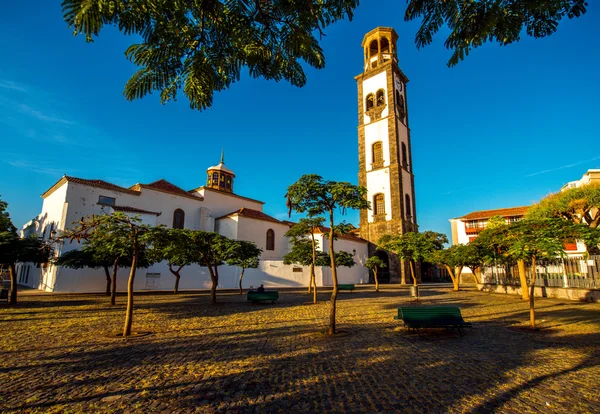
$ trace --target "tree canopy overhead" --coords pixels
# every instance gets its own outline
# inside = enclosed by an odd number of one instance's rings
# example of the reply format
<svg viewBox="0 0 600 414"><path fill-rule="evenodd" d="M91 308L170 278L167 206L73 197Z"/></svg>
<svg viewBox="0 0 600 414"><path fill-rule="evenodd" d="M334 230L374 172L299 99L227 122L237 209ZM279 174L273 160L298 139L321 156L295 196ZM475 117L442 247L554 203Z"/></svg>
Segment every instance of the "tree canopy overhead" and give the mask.
<svg viewBox="0 0 600 414"><path fill-rule="evenodd" d="M124 0L64 0L62 4L64 18L75 34L83 34L90 43L105 25L114 25L124 34L141 36L141 42L130 46L124 54L140 68L125 85L124 95L129 100L140 98L155 91L159 92L162 104L176 98L179 88L187 96L193 109L204 109L211 106L214 92L224 90L240 78L242 68L246 67L252 77L279 81L285 80L296 86L303 86L307 81L301 61L315 68L324 68L325 59L317 38L328 25L346 17L351 18L359 0L330 0L326 2L313 0L259 1L216 0L212 1Z"/></svg>
<svg viewBox="0 0 600 414"><path fill-rule="evenodd" d="M448 62L448 66L453 67L466 57L472 49L482 46L486 42L494 42L504 46L519 41L523 31L529 36L536 38L546 37L556 32L560 21L565 17L572 18L582 16L587 10L587 0L420 0L409 0L404 20L421 19L421 25L416 34L415 41L417 49L431 44L435 34L445 25L451 30L445 42L445 47L453 52Z"/></svg>
<svg viewBox="0 0 600 414"><path fill-rule="evenodd" d="M189 99L191 108L201 110L212 106L214 92L226 89L240 79L242 69L246 68L252 77L278 81L285 80L296 86L302 86L307 82L302 62L317 69L325 67L325 57L319 43L326 27L339 20L351 17L360 0L266 0L256 1L234 0L62 0L63 17L75 35L83 34L88 42L92 42L105 26L115 26L126 35L138 35L142 40L128 47L124 55L139 68L125 85L124 94L127 100L139 99L154 92L159 93L161 104L175 99L180 91ZM556 32L560 19L578 17L586 12L587 1L580 0L408 0L404 20L422 19L415 41L418 48L428 45L440 28L447 25L451 32L444 45L454 52L447 65L454 66L472 50L488 41L506 45L520 40L522 30L537 39Z"/></svg>

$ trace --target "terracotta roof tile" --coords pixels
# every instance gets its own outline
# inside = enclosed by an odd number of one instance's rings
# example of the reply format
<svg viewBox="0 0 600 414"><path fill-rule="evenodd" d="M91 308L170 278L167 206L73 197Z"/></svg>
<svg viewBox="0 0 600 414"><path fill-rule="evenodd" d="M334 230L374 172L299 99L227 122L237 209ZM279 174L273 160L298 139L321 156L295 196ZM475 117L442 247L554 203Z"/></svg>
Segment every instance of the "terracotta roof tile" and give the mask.
<svg viewBox="0 0 600 414"><path fill-rule="evenodd" d="M81 184L93 187L105 189L120 192L136 195L140 195L140 192L130 188L126 188L107 182L103 180L95 179L86 179L64 175L61 179L60 179L51 187L47 191L42 194L42 197L45 198L51 194L57 189L61 187L65 182L69 182Z"/></svg>
<svg viewBox="0 0 600 414"><path fill-rule="evenodd" d="M501 209L485 210L472 212L466 215L458 218L464 220L469 220L486 219L495 216L509 217L516 216L522 216L526 214L530 206L522 206L518 207L506 208Z"/></svg>
<svg viewBox="0 0 600 414"><path fill-rule="evenodd" d="M121 212L132 213L149 214L158 216L162 214L158 212L154 212L137 208L136 207L124 206L112 206L113 210L116 211Z"/></svg>
<svg viewBox="0 0 600 414"><path fill-rule="evenodd" d="M161 179L156 181L149 184L143 184L139 183L129 188L132 189L137 189L146 188L166 193L177 195L202 201L204 199L200 196L196 196L185 190L163 179Z"/></svg>
<svg viewBox="0 0 600 414"><path fill-rule="evenodd" d="M237 210L223 216L217 218L217 220L232 216L237 215L244 217L256 219L258 220L269 221L281 224L286 224L260 211L252 209L246 208L242 208Z"/></svg>
<svg viewBox="0 0 600 414"><path fill-rule="evenodd" d="M337 239L343 239L350 240L358 242L368 243L369 242L357 236L352 233L348 233L344 234L336 234ZM324 226L320 226L317 231L317 233L329 233L330 229L330 228Z"/></svg>

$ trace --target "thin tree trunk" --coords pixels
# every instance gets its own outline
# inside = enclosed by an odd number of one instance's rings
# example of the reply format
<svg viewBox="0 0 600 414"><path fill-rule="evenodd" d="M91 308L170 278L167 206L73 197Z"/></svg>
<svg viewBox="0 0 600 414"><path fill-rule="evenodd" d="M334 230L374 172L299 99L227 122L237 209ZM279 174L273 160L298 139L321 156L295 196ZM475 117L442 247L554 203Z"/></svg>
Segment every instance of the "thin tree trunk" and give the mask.
<svg viewBox="0 0 600 414"><path fill-rule="evenodd" d="M377 269L376 267L373 269L375 282L376 288L376 292L379 292L379 285L378 278Z"/></svg>
<svg viewBox="0 0 600 414"><path fill-rule="evenodd" d="M535 313L535 289L536 267L536 260L535 256L532 258L531 271L532 269L531 282L529 299L530 311L530 320L531 328L534 329L536 328Z"/></svg>
<svg viewBox="0 0 600 414"><path fill-rule="evenodd" d="M333 210L331 209L329 210L330 216L330 229L329 236L330 262L332 274L333 284L333 289L331 298L330 303L330 324L328 332L329 335L334 335L336 332L336 302L338 291L338 284L336 266L335 262L334 243L334 223Z"/></svg>
<svg viewBox="0 0 600 414"><path fill-rule="evenodd" d="M118 260L117 258L114 262L113 269L112 280L111 301L111 305L115 305L116 303L116 286L117 278L118 264Z"/></svg>
<svg viewBox="0 0 600 414"><path fill-rule="evenodd" d="M104 272L105 270L106 282L106 291L105 295L108 296L112 295L111 294L111 279L110 272L108 266L103 266Z"/></svg>
<svg viewBox="0 0 600 414"><path fill-rule="evenodd" d="M458 279L455 275L450 266L446 265L444 265L448 272L450 276L453 283L453 289L454 291L458 291L459 289L459 283Z"/></svg>
<svg viewBox="0 0 600 414"><path fill-rule="evenodd" d="M316 282L315 271L316 251L316 247L314 235L314 228L311 229L312 252L312 259L310 271L311 280L310 280L308 292L309 290L309 294L311 290L310 286L313 285L314 290L313 297L313 303L317 304L317 293Z"/></svg>
<svg viewBox="0 0 600 414"><path fill-rule="evenodd" d="M402 260L401 262L401 269L400 273L401 279L401 284L404 285L406 284L405 263L404 264Z"/></svg>
<svg viewBox="0 0 600 414"><path fill-rule="evenodd" d="M206 264L207 268L208 267L209 272L212 283L211 290L211 295L210 304L216 304L217 300L216 299L216 292L218 281L218 277L215 273L215 269L213 269L211 264L207 259Z"/></svg>
<svg viewBox="0 0 600 414"><path fill-rule="evenodd" d="M245 269L243 266L242 269L239 280L239 288L240 290L239 294L242 295L243 293L242 282Z"/></svg>
<svg viewBox="0 0 600 414"><path fill-rule="evenodd" d="M183 267L184 266L178 266L180 267L176 270L173 269L171 264L169 262L169 268L170 272L174 275L176 279L174 287L174 294L178 294L178 291L180 279L180 272Z"/></svg>
<svg viewBox="0 0 600 414"><path fill-rule="evenodd" d="M129 277L128 281L127 302L126 317L123 332L123 337L127 337L131 335L131 331L133 319L134 291L134 282L138 260L139 248L137 238L136 234L134 242L134 246L132 263Z"/></svg>
<svg viewBox="0 0 600 414"><path fill-rule="evenodd" d="M410 269L411 273L412 281L413 279L413 285L416 286L417 286L417 281L414 272L413 260L409 260Z"/></svg>
<svg viewBox="0 0 600 414"><path fill-rule="evenodd" d="M11 307L17 305L17 275L14 263L10 263L12 264L9 264L9 269L10 281L11 281L9 298L8 303Z"/></svg>
<svg viewBox="0 0 600 414"><path fill-rule="evenodd" d="M527 300L529 298L527 286L527 280L525 272L525 265L524 260L519 260L517 261L518 265L519 275L521 284L522 292L522 298L523 300Z"/></svg>

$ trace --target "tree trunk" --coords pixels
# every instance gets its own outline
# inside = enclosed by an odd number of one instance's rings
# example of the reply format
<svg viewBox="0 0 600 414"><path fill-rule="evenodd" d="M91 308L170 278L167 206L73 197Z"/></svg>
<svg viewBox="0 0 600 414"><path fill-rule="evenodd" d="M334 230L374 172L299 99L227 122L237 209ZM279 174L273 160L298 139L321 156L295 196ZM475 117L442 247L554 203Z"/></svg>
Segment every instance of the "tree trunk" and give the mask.
<svg viewBox="0 0 600 414"><path fill-rule="evenodd" d="M375 282L376 288L376 292L379 292L379 285L377 272L377 268L376 267L373 269Z"/></svg>
<svg viewBox="0 0 600 414"><path fill-rule="evenodd" d="M333 289L331 298L330 303L330 324L328 332L329 335L334 335L336 332L336 302L338 291L338 284L336 266L335 262L334 243L334 223L333 210L331 209L329 210L330 216L330 228L329 237L330 261L333 283Z"/></svg>
<svg viewBox="0 0 600 414"><path fill-rule="evenodd" d="M105 270L106 282L106 291L105 295L108 296L112 295L111 294L111 279L110 272L108 266L103 266L104 272Z"/></svg>
<svg viewBox="0 0 600 414"><path fill-rule="evenodd" d="M218 275L215 274L216 267L214 270L212 267L211 263L208 261L206 261L206 265L208 268L210 276L212 282L211 291L211 295L210 304L216 304L217 300L216 299L216 292L218 281Z"/></svg>
<svg viewBox="0 0 600 414"><path fill-rule="evenodd" d="M314 229L311 228L311 234L312 256L312 260L310 270L310 277L311 277L308 289L308 293L311 293L311 287L314 283L315 277L314 270L316 258L316 248L314 234ZM314 299L314 303L316 303L316 299Z"/></svg>
<svg viewBox="0 0 600 414"><path fill-rule="evenodd" d="M239 287L240 291L239 294L241 295L243 294L242 281L245 269L245 268L242 267L242 269L239 280Z"/></svg>
<svg viewBox="0 0 600 414"><path fill-rule="evenodd" d="M401 279L401 284L404 285L406 284L405 264L404 261L401 261L401 269L400 273Z"/></svg>
<svg viewBox="0 0 600 414"><path fill-rule="evenodd" d="M176 279L174 287L174 294L178 294L178 291L180 279L180 272L183 267L184 266L180 266L177 271L173 269L171 264L169 262L169 268L170 272L174 275Z"/></svg>
<svg viewBox="0 0 600 414"><path fill-rule="evenodd" d="M454 291L458 291L459 289L459 281L457 277L455 275L450 266L446 265L444 265L448 272L450 276L453 283L453 289Z"/></svg>
<svg viewBox="0 0 600 414"><path fill-rule="evenodd" d="M313 303L316 304L317 302L317 291L316 278L313 271L313 274L311 275L313 287Z"/></svg>
<svg viewBox="0 0 600 414"><path fill-rule="evenodd" d="M118 264L118 260L117 258L114 262L113 269L112 280L111 301L111 305L115 305L116 303L116 284L117 278Z"/></svg>
<svg viewBox="0 0 600 414"><path fill-rule="evenodd" d="M535 294L534 296L535 290L536 266L536 260L535 256L532 258L531 271L532 269L531 282L529 299L530 311L530 320L531 328L534 329L536 328L535 317Z"/></svg>
<svg viewBox="0 0 600 414"><path fill-rule="evenodd" d="M417 286L417 281L415 276L414 271L413 261L411 259L409 262L410 267L411 275L413 281L413 285L416 286Z"/></svg>
<svg viewBox="0 0 600 414"><path fill-rule="evenodd" d="M529 297L527 287L527 280L525 272L525 265L524 260L518 260L518 268L522 291L522 299L526 301Z"/></svg>
<svg viewBox="0 0 600 414"><path fill-rule="evenodd" d="M10 291L8 303L11 306L15 306L17 303L17 275L14 263L10 263L12 264L9 264L9 272L11 284L10 285Z"/></svg>
<svg viewBox="0 0 600 414"><path fill-rule="evenodd" d="M127 298L127 302L126 317L123 332L123 337L127 337L131 335L131 331L133 319L134 291L134 281L138 262L139 248L137 238L136 234L134 242L133 257L128 283Z"/></svg>

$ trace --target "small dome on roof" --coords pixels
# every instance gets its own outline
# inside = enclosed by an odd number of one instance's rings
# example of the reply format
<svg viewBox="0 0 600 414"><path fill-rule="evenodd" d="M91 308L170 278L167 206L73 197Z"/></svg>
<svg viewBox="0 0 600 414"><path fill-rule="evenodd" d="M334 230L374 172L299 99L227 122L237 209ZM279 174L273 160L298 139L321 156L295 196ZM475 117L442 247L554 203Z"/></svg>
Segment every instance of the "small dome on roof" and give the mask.
<svg viewBox="0 0 600 414"><path fill-rule="evenodd" d="M225 168L224 157L224 151L223 149L221 156L220 162L218 165L209 167L206 172L215 170L217 171L221 171L232 175L235 176L234 172L226 167Z"/></svg>

